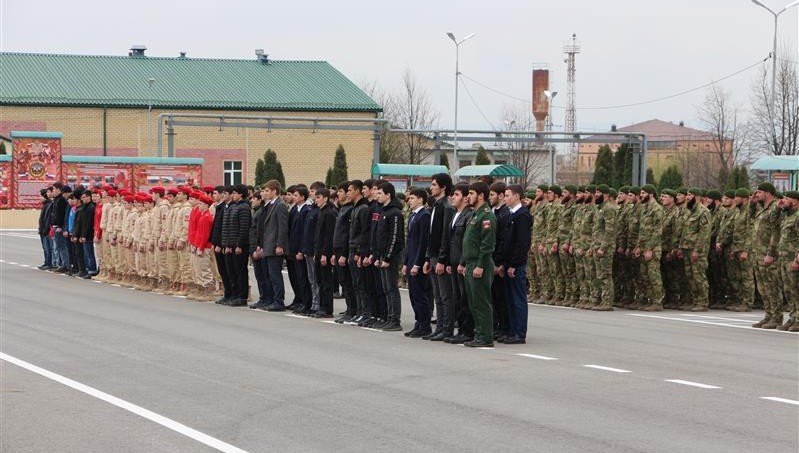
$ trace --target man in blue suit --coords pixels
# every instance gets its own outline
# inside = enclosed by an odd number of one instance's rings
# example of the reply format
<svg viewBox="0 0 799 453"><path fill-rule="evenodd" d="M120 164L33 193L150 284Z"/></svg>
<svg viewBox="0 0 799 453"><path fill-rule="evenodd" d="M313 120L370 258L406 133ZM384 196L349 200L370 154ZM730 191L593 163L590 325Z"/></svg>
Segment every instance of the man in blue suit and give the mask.
<svg viewBox="0 0 799 453"><path fill-rule="evenodd" d="M402 273L407 277L409 294L416 321L413 329L405 333L406 337L419 338L431 333L431 316L430 303L428 296L430 281L429 276L425 275L422 271L428 246L430 231L431 214L425 207L427 199L427 192L421 189L415 189L410 192L407 200L408 206L411 212L408 222L405 256L403 262Z"/></svg>

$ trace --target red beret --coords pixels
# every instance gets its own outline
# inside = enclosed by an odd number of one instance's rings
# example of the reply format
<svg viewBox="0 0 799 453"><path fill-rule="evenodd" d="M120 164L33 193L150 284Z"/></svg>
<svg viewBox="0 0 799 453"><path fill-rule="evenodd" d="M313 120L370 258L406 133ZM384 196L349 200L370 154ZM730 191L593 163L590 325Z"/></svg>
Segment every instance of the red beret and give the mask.
<svg viewBox="0 0 799 453"><path fill-rule="evenodd" d="M143 195L142 198L143 202L146 203L154 203L154 201L151 195Z"/></svg>
<svg viewBox="0 0 799 453"><path fill-rule="evenodd" d="M180 191L187 195L187 196L190 195L193 189L189 186L181 186L177 189Z"/></svg>
<svg viewBox="0 0 799 453"><path fill-rule="evenodd" d="M103 185L100 189L106 191L113 190L113 187L109 185Z"/></svg>
<svg viewBox="0 0 799 453"><path fill-rule="evenodd" d="M174 196L175 194L176 196L179 192L178 189L174 188L171 188L167 190L167 193Z"/></svg>
<svg viewBox="0 0 799 453"><path fill-rule="evenodd" d="M212 194L214 192L215 188L214 186L204 186L203 189L204 192L208 194Z"/></svg>
<svg viewBox="0 0 799 453"><path fill-rule="evenodd" d="M164 195L166 191L164 187L158 186L154 187L153 187L148 191L151 193L157 193L162 196Z"/></svg>
<svg viewBox="0 0 799 453"><path fill-rule="evenodd" d="M123 198L124 201L129 203L133 203L135 200L134 196L132 195L124 195Z"/></svg>
<svg viewBox="0 0 799 453"><path fill-rule="evenodd" d="M190 194L190 198L197 199L199 200L202 195L203 197L204 193L201 191L192 190Z"/></svg>
<svg viewBox="0 0 799 453"><path fill-rule="evenodd" d="M107 192L108 196L113 197L117 196L117 191L113 189L108 189Z"/></svg>
<svg viewBox="0 0 799 453"><path fill-rule="evenodd" d="M207 195L203 194L199 199L200 202L210 206L213 202L212 198Z"/></svg>

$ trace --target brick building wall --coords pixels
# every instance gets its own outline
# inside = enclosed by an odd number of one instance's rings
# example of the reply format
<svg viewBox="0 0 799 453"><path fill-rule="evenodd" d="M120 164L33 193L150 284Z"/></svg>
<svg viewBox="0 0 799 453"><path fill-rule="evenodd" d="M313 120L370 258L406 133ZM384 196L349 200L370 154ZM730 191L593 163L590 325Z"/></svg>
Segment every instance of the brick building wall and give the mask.
<svg viewBox="0 0 799 453"><path fill-rule="evenodd" d="M341 144L346 151L350 178L366 178L370 175L373 144L371 131L333 131L287 130L243 129L231 127L221 129L214 127L175 127L175 157L201 157L205 159L203 184L221 184L223 163L227 160L242 160L244 182L253 182L256 161L270 148L275 151L282 164L287 183L306 182L324 180L327 170L332 164L336 148ZM64 134L62 143L64 155L103 155L103 108L6 106L0 104L0 134L7 136L10 130L58 131ZM105 110L105 124L106 156L155 156L157 144L157 118L159 113L199 113L241 115L361 118L374 118L374 113L324 112L270 112L153 110L151 127L152 149L148 149L147 126L147 109L110 108ZM164 157L166 154L166 137L164 137Z"/></svg>

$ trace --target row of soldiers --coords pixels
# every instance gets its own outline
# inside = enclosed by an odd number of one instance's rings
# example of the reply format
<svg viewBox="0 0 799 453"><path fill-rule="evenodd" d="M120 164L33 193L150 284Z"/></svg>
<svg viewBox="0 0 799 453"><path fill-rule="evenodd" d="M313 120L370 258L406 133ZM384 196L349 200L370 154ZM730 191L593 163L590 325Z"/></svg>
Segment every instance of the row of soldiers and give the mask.
<svg viewBox="0 0 799 453"><path fill-rule="evenodd" d="M670 308L700 312L714 307L735 311L750 311L757 296L763 301L766 317L752 327L798 331L797 306L799 298L799 192L792 191L780 195L770 182L759 184L755 194L744 188L724 192L697 188L657 191L653 185L621 187L618 191L603 184L582 186L539 185L529 203L534 220L529 265L531 269L530 299L536 302L605 311L618 307L654 311ZM783 323L783 311L789 311L789 319Z"/></svg>

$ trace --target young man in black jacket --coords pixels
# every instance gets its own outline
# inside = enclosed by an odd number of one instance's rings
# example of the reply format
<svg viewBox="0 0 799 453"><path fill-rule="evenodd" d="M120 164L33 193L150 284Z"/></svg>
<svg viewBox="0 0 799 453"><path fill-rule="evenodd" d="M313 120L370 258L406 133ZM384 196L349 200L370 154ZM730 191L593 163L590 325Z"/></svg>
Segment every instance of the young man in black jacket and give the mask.
<svg viewBox="0 0 799 453"><path fill-rule="evenodd" d="M356 314L351 321L357 324L368 319L371 315L367 277L368 271L362 264L364 259L369 256L370 227L371 223L368 197L363 196L364 183L359 180L353 180L349 183L348 190L349 197L353 206L350 216L349 241L349 267L351 274L357 303Z"/></svg>
<svg viewBox="0 0 799 453"><path fill-rule="evenodd" d="M294 269L296 287L293 288L295 295L299 297L292 311L299 313L303 312L310 313L310 309L312 298L312 293L308 278L306 263L306 258L302 252L307 215L310 210L308 203L309 191L305 185L301 184L293 187L293 201L297 210L289 229L289 254L293 256L295 264Z"/></svg>
<svg viewBox="0 0 799 453"><path fill-rule="evenodd" d="M44 260L43 264L37 267L41 270L48 270L53 268L53 243L49 235L51 224L51 213L53 205L52 194L52 187L48 187L39 191L42 198L42 205L39 218L38 227L38 231L43 250Z"/></svg>
<svg viewBox="0 0 799 453"><path fill-rule="evenodd" d="M429 238L426 254L426 261L423 268L424 274L429 275L436 304L436 331L421 338L433 341L441 341L445 338L453 335L454 329L454 323L451 312L452 284L451 280L446 274L445 269L448 264L449 245L446 241L446 227L451 221L454 211L450 203L449 197L452 192L453 186L451 177L445 173L440 173L433 176L430 189L434 202L431 214Z"/></svg>
<svg viewBox="0 0 799 453"><path fill-rule="evenodd" d="M453 292L452 307L453 318L458 322L458 334L444 339L445 342L452 344L461 344L474 339L474 323L466 296L464 275L462 271L464 267L462 249L465 229L472 215L472 210L468 203L469 184L460 183L455 186L451 200L451 204L456 211L448 228L450 251L449 259L450 263L446 270L452 281Z"/></svg>
<svg viewBox="0 0 799 453"><path fill-rule="evenodd" d="M246 198L248 194L247 186L239 184L232 187L231 200L224 217L222 231L222 243L227 275L232 285L231 298L224 304L231 306L246 306L249 295L248 263L249 239L249 231L251 223L251 210Z"/></svg>
<svg viewBox="0 0 799 453"><path fill-rule="evenodd" d="M375 327L385 331L401 331L400 317L401 313L401 302L398 284L400 264L402 259L405 242L404 231L404 219L402 213L402 205L395 197L396 193L393 184L383 181L376 190L377 201L383 206L377 229L377 249L372 252L375 259L375 265L379 270L380 279L386 299L386 322Z"/></svg>
<svg viewBox="0 0 799 453"><path fill-rule="evenodd" d="M305 301L305 308L298 313L308 315L313 314L319 310L320 301L319 288L319 283L315 258L316 253L315 249L316 243L317 224L319 212L319 208L316 203L316 190L326 189L325 184L317 181L311 184L309 188L308 210L303 223L303 232L301 250L306 268L308 283L310 290L310 297Z"/></svg>
<svg viewBox="0 0 799 453"><path fill-rule="evenodd" d="M232 298L232 284L228 278L228 275L226 270L224 250L222 246L222 233L224 218L225 217L232 188L223 186L215 186L213 196L216 202L214 216L214 221L211 234L210 241L214 248L214 256L217 268L223 287L223 295L214 303L221 304Z"/></svg>
<svg viewBox="0 0 799 453"><path fill-rule="evenodd" d="M430 283L429 277L422 272L425 260L430 232L430 213L425 207L427 199L427 192L422 189L412 189L407 197L407 202L410 212L408 223L407 240L402 270L402 274L407 277L409 295L415 318L415 323L413 329L405 333L406 337L415 338L423 337L431 333L430 301L428 297L428 287Z"/></svg>
<svg viewBox="0 0 799 453"><path fill-rule="evenodd" d="M53 229L54 237L53 243L54 247L54 264L58 264L55 272L63 273L67 272L70 265L69 244L68 240L67 221L68 205L67 198L71 195L72 189L59 182L55 182L52 190L53 198L53 206L51 212L51 224Z"/></svg>
<svg viewBox="0 0 799 453"><path fill-rule="evenodd" d="M259 293L259 299L248 307L252 309L260 309L265 308L271 304L271 288L267 288L267 280L264 257L262 252L258 245L259 242L258 237L261 233L260 228L264 221L264 217L266 210L264 209L260 192L255 191L250 198L250 204L252 211L252 215L249 239L249 253L252 259L253 271L256 281Z"/></svg>
<svg viewBox="0 0 799 453"><path fill-rule="evenodd" d="M522 205L521 200L524 196L523 188L519 185L509 185L505 192L505 199L509 209L510 217L503 236L503 246L501 262L505 270L505 276L504 280L508 302L508 317L509 331L508 335L498 338L500 342L507 344L524 344L526 339L528 315L526 267L527 263L527 253L531 244L531 237L532 217L529 211Z"/></svg>
<svg viewBox="0 0 799 453"><path fill-rule="evenodd" d="M508 297L506 293L505 274L505 267L503 262L504 244L505 236L510 219L510 212L505 203L505 192L507 187L504 182L499 181L491 184L489 194L489 203L497 219L495 252L492 256L495 264L494 277L492 284L492 298L495 339L509 334L508 315Z"/></svg>
<svg viewBox="0 0 799 453"><path fill-rule="evenodd" d="M95 205L92 199L92 193L88 190L81 193L80 202L83 204L76 215L75 235L78 242L77 247L81 249L84 265L83 272L77 275L87 280L98 274L94 249L94 221Z"/></svg>
<svg viewBox="0 0 799 453"><path fill-rule="evenodd" d="M336 264L332 259L334 255L333 250L333 245L337 213L336 208L330 200L330 189L316 189L315 202L319 210L316 224L315 239L315 253L314 260L316 264L316 271L319 288L319 308L311 315L318 318L333 318L334 267Z"/></svg>
<svg viewBox="0 0 799 453"><path fill-rule="evenodd" d="M370 318L358 322L358 326L365 327L376 327L385 323L387 308L387 300L382 286L380 270L374 264L379 259L378 244L378 226L384 206L377 199L377 192L382 181L369 179L364 182L363 196L369 200L370 225L369 236L369 254L362 260L362 266L367 269L367 275L368 301Z"/></svg>
<svg viewBox="0 0 799 453"><path fill-rule="evenodd" d="M334 264L336 280L340 286L346 305L346 309L343 315L335 320L338 324L351 321L356 315L357 306L356 297L349 265L350 249L349 234L353 207L348 190L351 182L347 181L339 184L337 192L339 207L335 225L333 242Z"/></svg>

